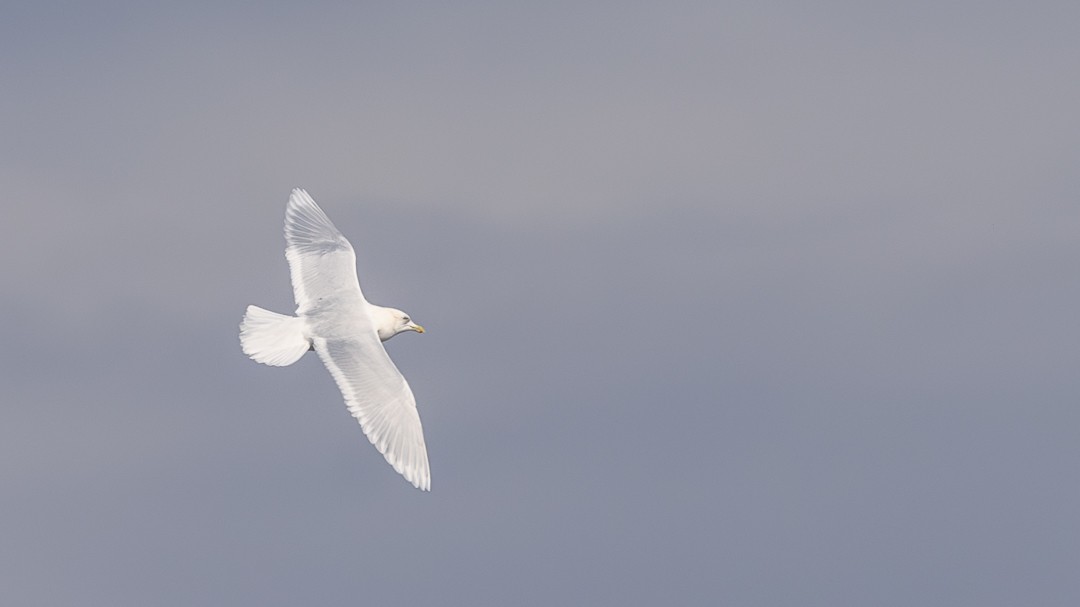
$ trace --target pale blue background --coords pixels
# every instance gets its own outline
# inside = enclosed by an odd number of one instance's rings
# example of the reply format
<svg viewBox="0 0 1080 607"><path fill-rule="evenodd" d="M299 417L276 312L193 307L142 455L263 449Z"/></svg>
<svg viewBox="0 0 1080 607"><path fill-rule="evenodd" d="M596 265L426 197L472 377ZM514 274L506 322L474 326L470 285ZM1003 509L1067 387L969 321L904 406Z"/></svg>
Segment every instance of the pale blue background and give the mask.
<svg viewBox="0 0 1080 607"><path fill-rule="evenodd" d="M1080 6L1077 2L439 3L404 7L383 3L8 3L0 20L0 302L0 603L7 605L761 605L990 606L1080 604L1080 279ZM406 309L429 330L387 344L419 397L434 478L430 495L413 490L379 457L347 414L329 375L312 356L285 370L256 365L240 353L236 325L249 302L287 313L292 305L280 223L293 186L307 187L357 248L361 280L372 301Z"/></svg>

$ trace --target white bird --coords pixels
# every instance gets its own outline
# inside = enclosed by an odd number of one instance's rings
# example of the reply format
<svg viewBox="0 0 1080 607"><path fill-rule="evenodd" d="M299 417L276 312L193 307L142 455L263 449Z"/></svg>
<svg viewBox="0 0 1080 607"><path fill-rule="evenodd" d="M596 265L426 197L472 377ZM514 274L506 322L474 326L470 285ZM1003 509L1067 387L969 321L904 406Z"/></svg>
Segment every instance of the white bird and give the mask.
<svg viewBox="0 0 1080 607"><path fill-rule="evenodd" d="M332 375L343 395L349 412L358 420L365 435L396 471L417 488L426 491L430 490L430 472L423 432L414 396L407 382L391 360L381 343L404 331L425 332L402 311L369 303L361 292L356 271L356 258L353 248L306 191L294 188L287 205L285 224L286 251L297 308L295 316L287 316L249 305L239 329L243 352L257 362L274 366L286 366L298 361L308 350L314 350Z"/></svg>

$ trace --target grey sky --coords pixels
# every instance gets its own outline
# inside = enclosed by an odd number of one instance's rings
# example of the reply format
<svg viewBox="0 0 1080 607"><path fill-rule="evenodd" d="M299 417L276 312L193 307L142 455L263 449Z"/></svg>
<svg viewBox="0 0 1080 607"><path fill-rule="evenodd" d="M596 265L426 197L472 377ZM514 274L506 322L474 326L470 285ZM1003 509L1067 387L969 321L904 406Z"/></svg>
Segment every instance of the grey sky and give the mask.
<svg viewBox="0 0 1080 607"><path fill-rule="evenodd" d="M1080 599L1079 379L1080 137L1080 7L1073 2L823 3L474 3L410 8L337 3L146 6L138 3L23 3L6 9L0 30L0 169L6 231L0 245L5 320L0 323L0 603L16 605L369 604L1075 605ZM432 464L432 493L414 491L385 464L347 414L329 374L311 356L284 370L258 366L240 353L236 325L249 302L285 313L293 308L281 232L285 201L294 186L306 187L358 249L360 280L372 301L405 309L429 332L396 338L387 347L417 394Z"/></svg>

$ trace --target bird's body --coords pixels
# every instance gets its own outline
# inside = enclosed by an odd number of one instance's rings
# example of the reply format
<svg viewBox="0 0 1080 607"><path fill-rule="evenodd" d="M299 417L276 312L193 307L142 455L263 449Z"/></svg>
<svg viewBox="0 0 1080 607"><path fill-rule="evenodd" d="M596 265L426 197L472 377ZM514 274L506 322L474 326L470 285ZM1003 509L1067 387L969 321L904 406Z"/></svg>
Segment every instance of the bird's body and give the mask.
<svg viewBox="0 0 1080 607"><path fill-rule="evenodd" d="M411 389L380 343L403 331L424 332L403 311L370 304L361 291L356 273L355 254L350 244L305 191L296 188L290 197L285 220L286 250L297 307L296 316L285 316L250 305L241 324L241 343L244 353L258 362L275 366L288 366L313 349L330 372L341 390L350 413L357 418L370 441L394 468L416 487L423 490L430 490L430 473L421 423Z"/></svg>

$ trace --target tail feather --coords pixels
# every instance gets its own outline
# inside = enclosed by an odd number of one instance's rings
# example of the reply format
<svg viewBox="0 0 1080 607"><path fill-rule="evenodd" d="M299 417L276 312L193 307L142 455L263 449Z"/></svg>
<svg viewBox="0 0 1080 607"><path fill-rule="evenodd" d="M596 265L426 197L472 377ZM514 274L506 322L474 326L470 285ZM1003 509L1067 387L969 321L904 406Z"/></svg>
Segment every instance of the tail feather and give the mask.
<svg viewBox="0 0 1080 607"><path fill-rule="evenodd" d="M288 366L300 359L311 347L311 341L303 335L303 321L299 318L276 313L252 305L248 306L240 327L240 339L243 352L257 362L274 366Z"/></svg>

